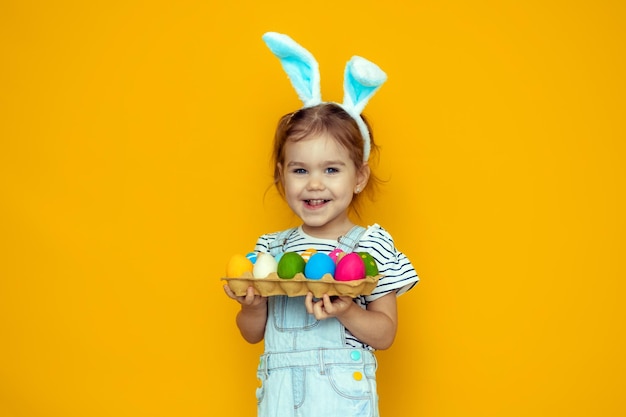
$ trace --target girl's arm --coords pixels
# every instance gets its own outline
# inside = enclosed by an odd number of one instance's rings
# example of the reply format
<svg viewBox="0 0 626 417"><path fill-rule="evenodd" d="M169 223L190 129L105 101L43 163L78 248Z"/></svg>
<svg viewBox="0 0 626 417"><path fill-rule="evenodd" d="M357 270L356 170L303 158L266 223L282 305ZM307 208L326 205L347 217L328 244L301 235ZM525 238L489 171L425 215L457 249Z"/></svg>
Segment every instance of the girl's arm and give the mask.
<svg viewBox="0 0 626 417"><path fill-rule="evenodd" d="M246 341L253 344L263 340L267 318L267 297L262 297L254 294L254 287L248 287L247 292L245 296L237 297L226 284L223 288L229 297L240 303L241 308L236 317L236 322L241 334Z"/></svg>
<svg viewBox="0 0 626 417"><path fill-rule="evenodd" d="M308 312L313 315L319 320L335 317L358 339L364 343L380 350L389 348L395 339L398 318L397 313L396 293L392 292L368 304L367 309L362 309L349 297L339 297L333 300L326 294L318 302L313 302L313 293L306 295L305 304Z"/></svg>

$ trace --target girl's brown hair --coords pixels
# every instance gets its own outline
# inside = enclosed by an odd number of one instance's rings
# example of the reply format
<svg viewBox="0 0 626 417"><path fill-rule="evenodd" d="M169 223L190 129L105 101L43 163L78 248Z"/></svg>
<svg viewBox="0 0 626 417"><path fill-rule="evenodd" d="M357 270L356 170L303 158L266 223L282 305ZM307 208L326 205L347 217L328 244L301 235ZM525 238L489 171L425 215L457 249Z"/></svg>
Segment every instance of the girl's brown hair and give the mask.
<svg viewBox="0 0 626 417"><path fill-rule="evenodd" d="M303 108L285 115L280 119L275 133L273 153L274 177L274 183L280 195L284 197L284 191L280 176L279 163L283 165L284 159L285 146L288 141L298 141L313 135L327 134L334 139L343 147L347 149L357 171L361 169L363 162L363 139L356 121L339 105L332 103L324 103L311 107ZM379 180L371 170L370 166L370 178L363 191L371 195ZM378 152L378 148L374 141L373 133L365 117L361 115L370 133L371 151L370 156ZM352 201L352 208L356 211L355 206L359 200L360 193L355 195Z"/></svg>

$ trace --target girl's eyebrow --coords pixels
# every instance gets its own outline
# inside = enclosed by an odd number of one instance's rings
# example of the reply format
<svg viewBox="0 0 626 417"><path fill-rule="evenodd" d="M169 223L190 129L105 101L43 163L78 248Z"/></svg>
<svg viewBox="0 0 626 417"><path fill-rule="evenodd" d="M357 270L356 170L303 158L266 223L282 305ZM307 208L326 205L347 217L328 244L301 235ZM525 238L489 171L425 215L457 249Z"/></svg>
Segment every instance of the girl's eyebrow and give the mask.
<svg viewBox="0 0 626 417"><path fill-rule="evenodd" d="M328 161L324 161L319 165L325 166L334 165L345 166L346 164L344 161L340 160L326 160ZM302 162L296 161L289 161L287 164L288 167L293 166L301 166L306 165L308 164Z"/></svg>

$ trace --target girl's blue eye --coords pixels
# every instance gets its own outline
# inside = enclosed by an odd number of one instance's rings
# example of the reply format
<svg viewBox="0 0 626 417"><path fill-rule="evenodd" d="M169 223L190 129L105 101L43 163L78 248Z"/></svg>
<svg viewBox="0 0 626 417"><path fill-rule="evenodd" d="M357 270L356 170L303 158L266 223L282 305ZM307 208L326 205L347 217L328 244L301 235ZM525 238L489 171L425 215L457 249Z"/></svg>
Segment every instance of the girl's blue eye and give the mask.
<svg viewBox="0 0 626 417"><path fill-rule="evenodd" d="M306 170L302 168L297 168L292 171L292 172L296 174L305 174L306 172Z"/></svg>
<svg viewBox="0 0 626 417"><path fill-rule="evenodd" d="M339 173L338 172L340 171L336 168L330 167L326 169L326 173L329 174Z"/></svg>

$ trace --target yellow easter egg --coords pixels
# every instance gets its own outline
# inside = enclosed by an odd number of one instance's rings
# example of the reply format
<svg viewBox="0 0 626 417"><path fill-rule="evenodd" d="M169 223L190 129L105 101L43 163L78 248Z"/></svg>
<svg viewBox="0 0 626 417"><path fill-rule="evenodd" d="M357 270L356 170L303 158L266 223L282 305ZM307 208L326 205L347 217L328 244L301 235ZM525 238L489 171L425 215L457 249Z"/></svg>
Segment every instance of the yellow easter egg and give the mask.
<svg viewBox="0 0 626 417"><path fill-rule="evenodd" d="M311 256L317 252L317 250L313 248L309 248L302 252L301 257L306 261L304 262L308 262Z"/></svg>
<svg viewBox="0 0 626 417"><path fill-rule="evenodd" d="M252 272L253 268L253 263L245 256L241 254L237 254L232 256L227 265L226 272L226 276L230 278L234 278L242 276L244 272Z"/></svg>

